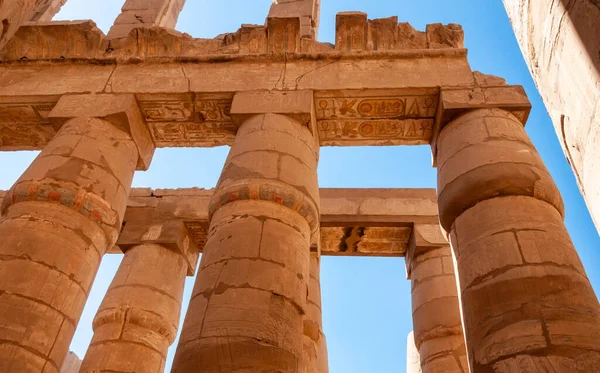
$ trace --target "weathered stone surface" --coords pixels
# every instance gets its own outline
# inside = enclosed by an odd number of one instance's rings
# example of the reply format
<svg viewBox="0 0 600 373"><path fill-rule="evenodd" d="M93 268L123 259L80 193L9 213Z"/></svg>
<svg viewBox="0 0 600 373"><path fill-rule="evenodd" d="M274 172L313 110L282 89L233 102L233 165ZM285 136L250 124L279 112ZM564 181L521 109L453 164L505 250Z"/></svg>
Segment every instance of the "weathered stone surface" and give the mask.
<svg viewBox="0 0 600 373"><path fill-rule="evenodd" d="M504 4L525 58L551 118L566 156L572 167L585 200L598 229L600 229L600 181L597 150L600 146L600 134L598 125L600 121L600 111L597 106L600 101L600 24L600 5L594 0L548 1L504 0Z"/></svg>
<svg viewBox="0 0 600 373"><path fill-rule="evenodd" d="M130 135L105 120L87 117L68 120L4 198L0 223L0 309L0 334L3 342L0 351L0 371L16 371L25 373L58 372L66 354L102 256L115 242L119 233L138 156L138 151Z"/></svg>
<svg viewBox="0 0 600 373"><path fill-rule="evenodd" d="M457 118L442 129L437 143L439 168L438 181L440 220L442 227L448 232L455 260L460 293L462 317L471 371L475 373L523 371L542 372L550 369L565 373L575 366L582 372L595 372L598 368L600 352L600 306L563 223L564 208L557 189L518 119L507 112L495 109L480 109Z"/></svg>
<svg viewBox="0 0 600 373"><path fill-rule="evenodd" d="M97 313L93 323L94 335L78 373L113 372L163 372L167 350L175 339L179 323L185 276L188 270L188 262L181 254L158 244L143 244L127 250L115 277L112 282Z"/></svg>
<svg viewBox="0 0 600 373"><path fill-rule="evenodd" d="M26 0L22 1L14 0L7 0L0 3L0 50L3 48L17 31L22 24L27 21L31 11L34 9L38 0Z"/></svg>
<svg viewBox="0 0 600 373"><path fill-rule="evenodd" d="M211 224L198 275L173 366L173 372L187 372L199 369L208 372L219 372L226 370L305 372L307 362L304 357L304 316L308 309L307 292L310 276L310 245L318 230L318 213L319 199L316 173L317 161L317 145L308 129L291 118L275 114L265 114L252 117L244 122L238 132L209 208ZM216 358L220 351L229 351L221 358ZM284 162L292 162L285 168Z"/></svg>
<svg viewBox="0 0 600 373"><path fill-rule="evenodd" d="M79 373L79 370L82 362L76 354L70 351L67 356L64 360L61 368L60 373Z"/></svg>
<svg viewBox="0 0 600 373"><path fill-rule="evenodd" d="M48 119L58 127L62 126L66 122L71 118L84 117L89 117L100 118L109 122L129 134L137 147L139 158L137 162L137 168L141 170L148 170L155 150L155 146L151 138L147 127L143 120L135 97L131 94L125 95L103 94L93 95L66 95L61 98L49 114Z"/></svg>
<svg viewBox="0 0 600 373"><path fill-rule="evenodd" d="M47 22L51 21L54 16L60 11L61 7L65 4L67 0L37 0L36 5L32 11L27 18L27 21L32 22Z"/></svg>

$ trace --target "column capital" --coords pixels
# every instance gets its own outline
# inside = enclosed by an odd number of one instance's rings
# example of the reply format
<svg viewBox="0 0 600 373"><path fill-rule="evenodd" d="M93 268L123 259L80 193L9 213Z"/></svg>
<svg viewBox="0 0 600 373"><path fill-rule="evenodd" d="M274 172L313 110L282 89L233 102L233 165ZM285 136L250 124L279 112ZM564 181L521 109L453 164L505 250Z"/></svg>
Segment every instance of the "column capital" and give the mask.
<svg viewBox="0 0 600 373"><path fill-rule="evenodd" d="M431 145L433 157L433 166L437 167L437 143L439 134L446 124L462 115L474 110L488 108L497 108L510 112L525 126L531 110L531 104L523 87L519 85L506 85L504 79L476 72L473 73L475 85L471 87L442 87L440 91L438 109L436 117L436 121L431 139Z"/></svg>
<svg viewBox="0 0 600 373"><path fill-rule="evenodd" d="M415 265L416 265L414 259L419 255L438 248L449 246L449 244L441 228L438 224L416 224L413 226L406 253L405 260L407 279L412 279L412 272Z"/></svg>
<svg viewBox="0 0 600 373"><path fill-rule="evenodd" d="M116 244L124 252L136 246L147 244L157 244L180 254L186 260L188 267L187 276L193 276L195 272L200 251L197 244L189 232L184 222L179 220L168 220L166 221L130 221L125 224Z"/></svg>
<svg viewBox="0 0 600 373"><path fill-rule="evenodd" d="M148 170L156 147L141 113L137 102L133 94L79 94L77 95L63 95L47 117L57 129L69 120L78 117L93 117L106 120L129 134L135 143L138 150L139 156L137 170Z"/></svg>

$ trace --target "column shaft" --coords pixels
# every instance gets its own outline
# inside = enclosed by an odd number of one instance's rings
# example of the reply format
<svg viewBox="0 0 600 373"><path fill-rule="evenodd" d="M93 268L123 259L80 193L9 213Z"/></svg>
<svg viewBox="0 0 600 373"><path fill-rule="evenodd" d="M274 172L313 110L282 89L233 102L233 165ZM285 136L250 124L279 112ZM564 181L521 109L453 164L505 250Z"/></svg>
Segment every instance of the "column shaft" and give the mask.
<svg viewBox="0 0 600 373"><path fill-rule="evenodd" d="M468 367L462 327L456 281L450 248L446 246L418 253L412 259L412 269L411 273L412 285L412 301L414 332L414 340L420 356L420 363L423 373L435 373L439 372L452 373L468 373Z"/></svg>
<svg viewBox="0 0 600 373"><path fill-rule="evenodd" d="M321 291L320 280L320 255L316 252L310 252L310 269L309 288L307 300L306 314L304 318L304 350L307 369L308 372L325 373L329 373L327 348L325 336L323 332L322 325Z"/></svg>
<svg viewBox="0 0 600 373"><path fill-rule="evenodd" d="M252 116L241 125L229 155L210 207L211 221L198 275L173 366L174 373L211 372L305 372L303 353L303 319L306 311L309 276L309 254L311 238L318 230L317 144L307 128L289 117L273 114Z"/></svg>
<svg viewBox="0 0 600 373"><path fill-rule="evenodd" d="M416 346L414 337L414 333L412 330L407 337L407 364L406 373L422 373L420 361L420 354Z"/></svg>
<svg viewBox="0 0 600 373"><path fill-rule="evenodd" d="M600 372L600 306L563 223L563 206L559 193L543 163L520 123L512 114L499 110L486 109L471 112L456 119L441 131L438 142L439 170L438 181L440 220L444 229L449 232L460 286L463 320L471 371L475 373L503 372Z"/></svg>
<svg viewBox="0 0 600 373"><path fill-rule="evenodd" d="M184 285L188 265L183 256L160 245L154 244L143 244L128 250L94 320L93 327L95 333L79 373L108 372L154 373L163 371L168 348L175 339L179 322Z"/></svg>
<svg viewBox="0 0 600 373"><path fill-rule="evenodd" d="M90 118L77 118L67 122L16 183L4 199L0 224L0 319L0 371L26 373L57 373L65 356L103 254L116 240L126 205L127 197L138 158L137 148L129 136L105 120Z"/></svg>

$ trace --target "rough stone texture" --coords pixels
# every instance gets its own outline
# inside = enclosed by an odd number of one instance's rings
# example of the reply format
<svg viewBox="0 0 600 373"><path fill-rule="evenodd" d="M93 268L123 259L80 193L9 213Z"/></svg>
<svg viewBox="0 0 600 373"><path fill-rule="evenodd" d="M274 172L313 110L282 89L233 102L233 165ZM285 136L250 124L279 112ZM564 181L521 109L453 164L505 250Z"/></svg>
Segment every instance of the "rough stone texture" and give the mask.
<svg viewBox="0 0 600 373"><path fill-rule="evenodd" d="M79 370L82 362L76 354L72 352L69 352L67 356L64 360L61 368L60 373L79 373Z"/></svg>
<svg viewBox="0 0 600 373"><path fill-rule="evenodd" d="M37 0L36 5L32 12L27 16L27 21L32 22L47 22L51 21L54 16L60 11L61 7L65 4L67 0Z"/></svg>
<svg viewBox="0 0 600 373"><path fill-rule="evenodd" d="M17 31L22 24L27 21L31 11L35 8L36 4L39 0L5 0L0 3L0 49L2 49Z"/></svg>
<svg viewBox="0 0 600 373"><path fill-rule="evenodd" d="M469 373L464 341L455 274L450 247L446 245L441 247L428 250L420 250L410 259L411 267L410 271L412 284L412 302L414 333L414 343L419 352L419 360L423 373Z"/></svg>
<svg viewBox="0 0 600 373"><path fill-rule="evenodd" d="M178 253L158 244L147 244L134 247L126 251L124 258L98 311L93 323L94 335L89 348L85 356L79 373L114 372L163 372L168 347L172 344L176 337L179 321L185 278L188 266L186 259Z"/></svg>
<svg viewBox="0 0 600 373"><path fill-rule="evenodd" d="M318 252L310 252L310 275L308 283L308 291L306 309L306 313L303 320L304 334L303 346L307 372L322 373L329 373L327 346L325 336L323 332L322 321L321 291L320 276L320 256Z"/></svg>
<svg viewBox="0 0 600 373"><path fill-rule="evenodd" d="M559 193L521 124L513 115L499 110L481 109L459 117L442 129L438 141L439 173L438 180L440 219L442 226L449 234L459 281L462 316L471 373L495 372L506 373L527 371L534 372L600 372L600 306L563 223L563 206Z"/></svg>
<svg viewBox="0 0 600 373"><path fill-rule="evenodd" d="M585 200L598 229L600 229L600 168L597 150L600 146L600 108L600 36L600 3L596 0L503 0L523 53L540 93L543 98L566 156L572 167Z"/></svg>
<svg viewBox="0 0 600 373"><path fill-rule="evenodd" d="M129 35L132 30L142 27L149 27L158 26L170 29L174 28L177 22L178 17L184 6L186 0L126 0L122 8L122 11L111 28L107 36L109 40L125 38Z"/></svg>
<svg viewBox="0 0 600 373"><path fill-rule="evenodd" d="M291 19L298 20L299 26L299 38L306 38L317 41L320 15L320 4L321 0L275 0L271 6L267 20L267 22L274 20L282 19L286 20Z"/></svg>
<svg viewBox="0 0 600 373"><path fill-rule="evenodd" d="M76 327L102 256L116 241L126 206L128 193L138 157L138 151L130 135L106 120L82 117L67 121L4 198L0 223L0 306L0 371L29 373L58 372Z"/></svg>
<svg viewBox="0 0 600 373"><path fill-rule="evenodd" d="M173 373L239 371L306 372L303 348L304 332L303 320L307 310L307 297L310 274L310 247L313 235L317 234L319 197L316 172L318 154L315 140L306 127L288 117L274 114L253 116L241 125L230 152L209 209L211 218L210 230L173 366Z"/></svg>
<svg viewBox="0 0 600 373"><path fill-rule="evenodd" d="M408 335L407 340L407 364L406 373L422 373L420 361L420 355L418 350L415 344L414 333L412 330Z"/></svg>

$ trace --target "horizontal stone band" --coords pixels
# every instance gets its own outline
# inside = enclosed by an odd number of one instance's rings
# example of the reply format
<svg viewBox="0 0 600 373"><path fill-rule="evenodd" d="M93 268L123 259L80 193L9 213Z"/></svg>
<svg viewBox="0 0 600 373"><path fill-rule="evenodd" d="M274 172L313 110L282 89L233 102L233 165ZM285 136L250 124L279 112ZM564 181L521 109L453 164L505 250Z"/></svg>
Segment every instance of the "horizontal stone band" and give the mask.
<svg viewBox="0 0 600 373"><path fill-rule="evenodd" d="M299 213L303 217L305 218L313 234L318 230L319 224L319 211L314 201L294 187L288 184L271 180L244 180L243 184L236 184L230 185L217 189L211 200L209 207L209 220L212 219L213 214L221 207L229 203L237 201L248 200L266 201L279 204Z"/></svg>
<svg viewBox="0 0 600 373"><path fill-rule="evenodd" d="M35 181L26 181L18 183L9 191L8 195L4 198L1 210L3 215L9 206L20 202L33 201L56 203L72 209L86 217L104 229L108 226L117 229L120 225L118 214L113 210L109 204L100 197L92 193L80 189L73 184L55 181L49 180L44 180L43 182Z"/></svg>

